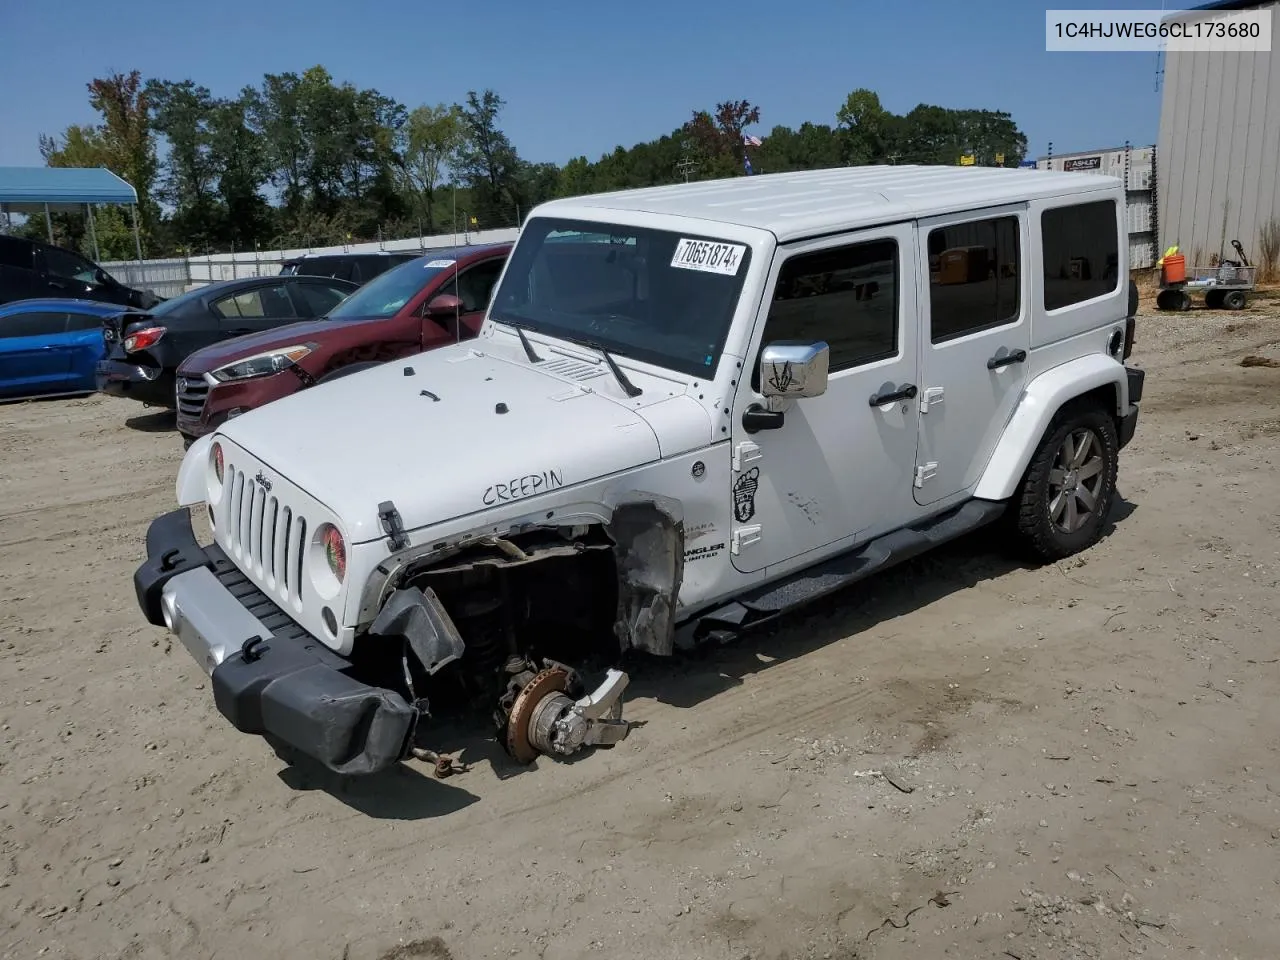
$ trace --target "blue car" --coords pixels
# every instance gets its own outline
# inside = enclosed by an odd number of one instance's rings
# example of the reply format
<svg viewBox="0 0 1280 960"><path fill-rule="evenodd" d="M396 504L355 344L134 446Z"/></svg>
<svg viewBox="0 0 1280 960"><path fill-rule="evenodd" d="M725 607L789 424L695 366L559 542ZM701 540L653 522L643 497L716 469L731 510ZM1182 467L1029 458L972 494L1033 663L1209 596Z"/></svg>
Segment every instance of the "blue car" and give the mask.
<svg viewBox="0 0 1280 960"><path fill-rule="evenodd" d="M0 401L31 397L91 393L96 390L95 367L105 354L103 319L127 309L120 305L86 300L54 299L26 299L0 305Z"/></svg>

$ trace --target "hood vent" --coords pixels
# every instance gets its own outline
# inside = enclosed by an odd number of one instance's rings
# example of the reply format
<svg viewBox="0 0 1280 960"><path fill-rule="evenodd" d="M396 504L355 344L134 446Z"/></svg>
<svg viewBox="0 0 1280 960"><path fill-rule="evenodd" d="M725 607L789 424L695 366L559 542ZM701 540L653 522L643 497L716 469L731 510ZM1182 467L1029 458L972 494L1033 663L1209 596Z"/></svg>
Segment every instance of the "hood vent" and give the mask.
<svg viewBox="0 0 1280 960"><path fill-rule="evenodd" d="M545 360L539 365L541 369L574 381L581 382L604 375L606 371L602 365L588 362L576 358L563 357Z"/></svg>

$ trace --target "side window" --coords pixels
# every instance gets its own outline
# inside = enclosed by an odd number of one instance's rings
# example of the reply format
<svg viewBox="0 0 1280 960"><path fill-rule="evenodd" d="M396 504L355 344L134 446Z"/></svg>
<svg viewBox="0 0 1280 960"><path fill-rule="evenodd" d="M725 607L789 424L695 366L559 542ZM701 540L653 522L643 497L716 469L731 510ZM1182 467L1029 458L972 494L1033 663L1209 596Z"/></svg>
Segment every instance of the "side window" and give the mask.
<svg viewBox="0 0 1280 960"><path fill-rule="evenodd" d="M1054 310L1113 292L1119 287L1119 241L1115 200L1105 200L1044 210L1041 216L1044 272L1044 305L1046 310Z"/></svg>
<svg viewBox="0 0 1280 960"><path fill-rule="evenodd" d="M284 286L264 286L254 288L245 292L216 301L211 305L215 314L224 319L237 319L290 318L295 317L296 313Z"/></svg>
<svg viewBox="0 0 1280 960"><path fill-rule="evenodd" d="M321 283L300 283L295 288L295 293L299 293L308 311L307 316L323 317L348 295L347 290Z"/></svg>
<svg viewBox="0 0 1280 960"><path fill-rule="evenodd" d="M0 319L0 338L8 338L50 336L65 332L67 323L66 313L41 312L16 314Z"/></svg>
<svg viewBox="0 0 1280 960"><path fill-rule="evenodd" d="M931 338L934 344L1017 321L1020 310L1019 268L1019 234L1017 217L1009 216L954 224L931 230L928 239L930 286Z"/></svg>
<svg viewBox="0 0 1280 960"><path fill-rule="evenodd" d="M46 271L50 274L59 278L70 279L85 283L96 283L96 271L92 264L80 257L67 251L49 247L45 247L43 251Z"/></svg>
<svg viewBox="0 0 1280 960"><path fill-rule="evenodd" d="M762 346L776 341L826 342L830 348L830 373L834 373L894 355L897 349L898 329L899 249L895 240L880 240L790 257L782 266L764 330ZM758 363L753 365L753 386L758 390Z"/></svg>
<svg viewBox="0 0 1280 960"><path fill-rule="evenodd" d="M463 312L479 312L487 309L495 285L504 263L503 259L495 259L475 265L459 275L457 282L460 293L457 294L463 302Z"/></svg>
<svg viewBox="0 0 1280 960"><path fill-rule="evenodd" d="M34 247L28 242L13 238L0 236L0 267L12 267L29 270L34 269Z"/></svg>
<svg viewBox="0 0 1280 960"><path fill-rule="evenodd" d="M80 313L68 313L66 317L66 332L72 332L97 329L101 330L103 326L103 317L94 314Z"/></svg>

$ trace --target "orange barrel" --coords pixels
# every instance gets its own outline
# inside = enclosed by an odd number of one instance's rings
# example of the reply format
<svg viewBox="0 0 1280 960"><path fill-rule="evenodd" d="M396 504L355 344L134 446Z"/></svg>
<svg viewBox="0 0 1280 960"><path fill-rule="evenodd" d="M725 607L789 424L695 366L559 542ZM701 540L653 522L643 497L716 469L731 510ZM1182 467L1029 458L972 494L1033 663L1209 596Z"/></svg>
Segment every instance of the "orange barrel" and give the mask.
<svg viewBox="0 0 1280 960"><path fill-rule="evenodd" d="M1185 257L1180 253L1164 257L1163 264L1163 274L1165 286L1182 283L1186 281Z"/></svg>

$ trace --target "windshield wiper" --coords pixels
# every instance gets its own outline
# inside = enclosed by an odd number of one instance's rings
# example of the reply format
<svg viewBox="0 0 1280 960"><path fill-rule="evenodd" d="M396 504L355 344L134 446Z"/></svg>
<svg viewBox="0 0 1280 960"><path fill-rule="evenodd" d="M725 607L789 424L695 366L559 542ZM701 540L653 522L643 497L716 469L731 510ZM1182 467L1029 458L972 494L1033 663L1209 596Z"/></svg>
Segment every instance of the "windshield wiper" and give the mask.
<svg viewBox="0 0 1280 960"><path fill-rule="evenodd" d="M600 353L628 397L635 398L644 392L629 379L608 350L599 344L588 340L580 340L567 337L557 332L556 336L569 342L596 350Z"/></svg>
<svg viewBox="0 0 1280 960"><path fill-rule="evenodd" d="M534 363L539 363L543 359L536 352L521 326L508 319L501 319L494 317L496 321L512 327L516 332L520 340L524 350L529 360Z"/></svg>

